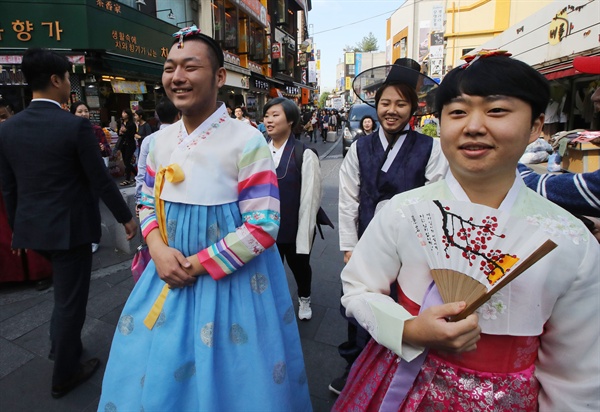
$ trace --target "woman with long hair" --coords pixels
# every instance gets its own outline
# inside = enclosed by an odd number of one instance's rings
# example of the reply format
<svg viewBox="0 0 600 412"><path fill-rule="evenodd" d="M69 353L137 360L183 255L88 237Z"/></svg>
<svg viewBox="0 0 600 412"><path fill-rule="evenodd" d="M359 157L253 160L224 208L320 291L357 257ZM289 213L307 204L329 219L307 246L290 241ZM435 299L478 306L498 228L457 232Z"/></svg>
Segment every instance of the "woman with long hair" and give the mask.
<svg viewBox="0 0 600 412"><path fill-rule="evenodd" d="M135 169L133 163L133 156L135 152L136 146L135 136L136 132L136 127L133 118L133 113L128 107L122 110L122 123L118 133L119 135L119 142L116 149L121 151L123 161L125 168L125 180L119 185L124 186L130 185L136 182L132 179L132 175L135 175Z"/></svg>

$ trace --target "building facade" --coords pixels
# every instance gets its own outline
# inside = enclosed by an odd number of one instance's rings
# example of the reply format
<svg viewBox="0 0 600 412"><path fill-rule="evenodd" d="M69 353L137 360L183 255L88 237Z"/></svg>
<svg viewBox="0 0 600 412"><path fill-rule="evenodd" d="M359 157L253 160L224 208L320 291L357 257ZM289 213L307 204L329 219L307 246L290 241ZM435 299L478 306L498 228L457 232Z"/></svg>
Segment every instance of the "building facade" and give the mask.
<svg viewBox="0 0 600 412"><path fill-rule="evenodd" d="M306 81L306 55L300 48L307 36L307 14L311 7L310 0L10 0L3 0L0 16L0 94L7 99L19 110L27 106L32 97L19 68L23 53L29 47L45 47L66 55L73 64L71 101L84 100L90 105L93 123L104 125L119 117L123 108L142 108L152 114L155 100L164 94L161 82L162 68L173 39L172 34L181 28L195 24L205 33L213 36L225 51L226 83L218 97L230 106L246 106L253 116L258 118L268 97L282 95L293 99L299 103L309 99L312 88Z"/></svg>
<svg viewBox="0 0 600 412"><path fill-rule="evenodd" d="M460 0L451 2L436 0L408 0L397 10L392 15L387 22L387 50L388 62L392 62L401 57L411 58L422 64L423 70L431 77L439 80L451 69L462 62L461 57L495 37L519 21L535 13L553 0L526 1L512 0Z"/></svg>

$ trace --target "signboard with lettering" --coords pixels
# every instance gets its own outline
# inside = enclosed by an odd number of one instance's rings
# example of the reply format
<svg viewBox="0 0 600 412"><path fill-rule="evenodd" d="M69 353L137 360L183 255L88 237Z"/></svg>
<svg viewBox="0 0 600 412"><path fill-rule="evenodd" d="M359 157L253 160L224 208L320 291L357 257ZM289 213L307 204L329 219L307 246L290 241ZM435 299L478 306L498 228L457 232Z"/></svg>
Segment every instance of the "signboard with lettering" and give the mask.
<svg viewBox="0 0 600 412"><path fill-rule="evenodd" d="M259 0L233 0L240 8L248 14L253 17L265 27L267 26L267 11L265 7L261 3Z"/></svg>
<svg viewBox="0 0 600 412"><path fill-rule="evenodd" d="M273 59L277 59L281 58L281 44L278 42L276 42L272 44L272 57Z"/></svg>
<svg viewBox="0 0 600 412"><path fill-rule="evenodd" d="M283 90L282 90L285 94L292 95L296 96L300 94L300 88L295 86L284 86Z"/></svg>
<svg viewBox="0 0 600 412"><path fill-rule="evenodd" d="M270 88L269 82L259 79L255 78L251 78L250 82L251 89L255 89L268 92Z"/></svg>
<svg viewBox="0 0 600 412"><path fill-rule="evenodd" d="M36 2L34 7L30 1L16 0L3 0L0 18L0 48L27 48L35 46L62 49L93 49L104 50L119 55L162 64L173 41L172 34L178 27L149 16L116 1L96 0L54 0L50 2Z"/></svg>
<svg viewBox="0 0 600 412"><path fill-rule="evenodd" d="M147 93L147 90L145 82L127 81L111 80L111 86L114 93L133 94L143 94Z"/></svg>

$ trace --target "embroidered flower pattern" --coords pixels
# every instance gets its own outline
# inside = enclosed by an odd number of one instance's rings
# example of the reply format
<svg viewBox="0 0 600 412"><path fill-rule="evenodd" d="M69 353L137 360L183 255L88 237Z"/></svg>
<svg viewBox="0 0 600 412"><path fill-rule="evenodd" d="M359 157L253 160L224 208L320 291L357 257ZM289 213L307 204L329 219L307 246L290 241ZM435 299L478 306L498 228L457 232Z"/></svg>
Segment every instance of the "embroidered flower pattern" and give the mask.
<svg viewBox="0 0 600 412"><path fill-rule="evenodd" d="M192 140L185 146L188 150L196 146L200 141L205 139L215 133L218 128L227 120L227 116L222 116L215 122L211 124L207 130L201 133L196 137ZM182 143L183 141L182 129L180 127L179 133L177 139L178 145Z"/></svg>
<svg viewBox="0 0 600 412"><path fill-rule="evenodd" d="M498 316L503 314L506 310L507 306L502 299L502 293L498 292L486 303L479 308L478 312L483 319L488 320L496 320Z"/></svg>
<svg viewBox="0 0 600 412"><path fill-rule="evenodd" d="M578 225L572 220L565 216L555 216L551 217L543 216L540 213L535 215L529 216L526 219L528 223L538 226L546 233L551 236L563 236L571 239L574 244L578 245L586 239L585 232L582 227Z"/></svg>
<svg viewBox="0 0 600 412"><path fill-rule="evenodd" d="M535 336L526 339L526 341L524 345L516 348L516 358L514 362L514 368L520 368L532 363L531 362L531 359L538 350L539 348L539 337Z"/></svg>

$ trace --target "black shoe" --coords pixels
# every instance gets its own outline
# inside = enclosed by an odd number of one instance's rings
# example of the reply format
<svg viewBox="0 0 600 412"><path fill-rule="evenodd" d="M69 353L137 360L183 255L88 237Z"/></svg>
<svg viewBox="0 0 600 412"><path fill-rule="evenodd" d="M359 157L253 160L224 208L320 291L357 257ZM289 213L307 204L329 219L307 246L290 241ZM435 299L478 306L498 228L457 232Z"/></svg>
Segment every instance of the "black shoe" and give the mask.
<svg viewBox="0 0 600 412"><path fill-rule="evenodd" d="M35 289L38 291L43 291L51 287L52 285L52 280L51 278L47 278L37 281L35 284Z"/></svg>
<svg viewBox="0 0 600 412"><path fill-rule="evenodd" d="M333 379L328 388L332 392L337 395L339 395L345 387L349 372L347 369L344 374L341 376L337 378Z"/></svg>
<svg viewBox="0 0 600 412"><path fill-rule="evenodd" d="M68 381L65 384L61 385L52 386L51 395L54 399L60 398L67 394L72 390L89 379L96 371L100 365L100 361L96 358L93 358L81 364L78 372Z"/></svg>

